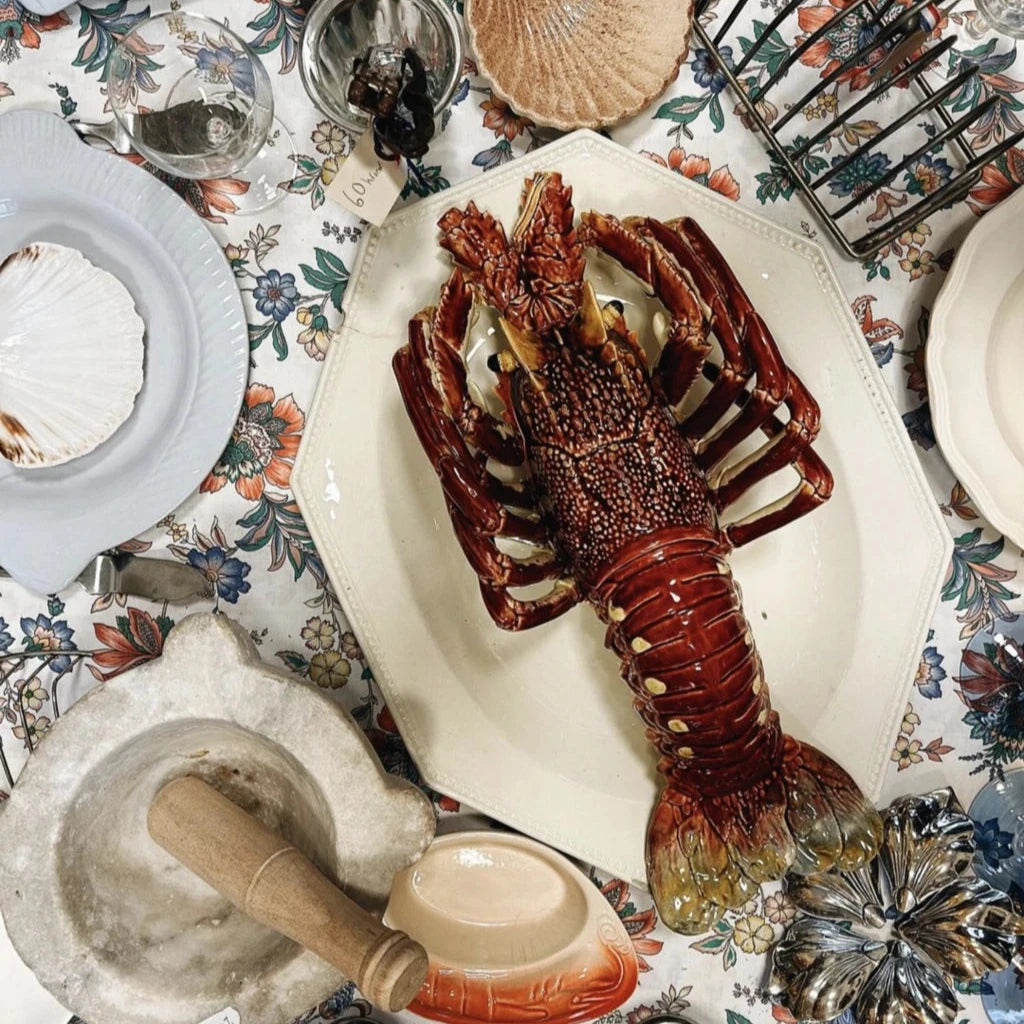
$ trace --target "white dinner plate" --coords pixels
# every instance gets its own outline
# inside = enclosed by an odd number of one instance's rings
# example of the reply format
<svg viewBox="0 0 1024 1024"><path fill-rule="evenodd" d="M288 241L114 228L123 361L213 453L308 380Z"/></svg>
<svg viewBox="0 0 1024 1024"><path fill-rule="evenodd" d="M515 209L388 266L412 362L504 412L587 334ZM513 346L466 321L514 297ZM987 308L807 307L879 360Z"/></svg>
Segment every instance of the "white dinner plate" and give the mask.
<svg viewBox="0 0 1024 1024"><path fill-rule="evenodd" d="M41 594L61 590L97 552L134 537L183 501L210 470L230 436L246 386L249 354L245 314L232 272L211 232L178 195L147 172L125 160L91 149L57 116L35 111L16 111L0 117L0 260L32 241L52 242L77 248L93 263L115 275L129 290L146 325L144 383L131 415L108 440L89 454L56 467L24 470L0 458L0 564L18 581ZM63 397L72 404L76 397L71 386Z"/></svg>
<svg viewBox="0 0 1024 1024"><path fill-rule="evenodd" d="M1020 244L1024 226L1024 191L1017 192L984 216L962 244L932 309L926 353L926 371L934 430L943 455L983 515L1018 546L1024 545L1024 419L1021 415L1021 383L1024 379L1024 245Z"/></svg>
<svg viewBox="0 0 1024 1024"><path fill-rule="evenodd" d="M811 515L735 553L732 563L784 728L835 756L877 799L952 544L895 408L828 264L817 246L590 132L580 132L390 217L384 228L368 233L346 294L346 323L323 372L292 479L305 518L416 763L429 784L535 837L631 881L643 882L645 825L657 795L656 761L595 613L585 605L529 633L504 633L491 622L451 527L439 486L406 416L390 364L413 312L435 301L450 260L437 246L437 219L449 208L473 200L511 226L524 178L537 169L556 169L572 187L577 211L591 207L617 214L693 215L722 250L777 338L783 355L821 403L825 425L815 447L836 475L835 495ZM600 295L623 298L631 326L649 343L651 302L633 281L596 258L587 265ZM473 373L484 371L489 327L480 317L467 347ZM793 484L789 470L750 493L751 503L769 500Z"/></svg>

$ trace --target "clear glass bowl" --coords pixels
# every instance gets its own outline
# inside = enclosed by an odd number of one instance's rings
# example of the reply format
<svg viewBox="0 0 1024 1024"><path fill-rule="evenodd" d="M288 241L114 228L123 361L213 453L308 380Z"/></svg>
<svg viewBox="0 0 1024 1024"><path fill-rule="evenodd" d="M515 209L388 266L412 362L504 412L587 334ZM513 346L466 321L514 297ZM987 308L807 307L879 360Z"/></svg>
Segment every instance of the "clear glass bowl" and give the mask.
<svg viewBox="0 0 1024 1024"><path fill-rule="evenodd" d="M979 12L992 28L1002 33L1015 38L1024 38L1024 0L976 0L976 6Z"/></svg>
<svg viewBox="0 0 1024 1024"><path fill-rule="evenodd" d="M371 67L398 71L405 48L412 47L424 63L428 79L428 90L436 117L448 106L462 75L463 45L458 22L443 0L319 0L307 17L300 44L299 70L307 93L320 111L353 133L362 133L367 125L367 114L349 104L347 97L355 61L370 53Z"/></svg>

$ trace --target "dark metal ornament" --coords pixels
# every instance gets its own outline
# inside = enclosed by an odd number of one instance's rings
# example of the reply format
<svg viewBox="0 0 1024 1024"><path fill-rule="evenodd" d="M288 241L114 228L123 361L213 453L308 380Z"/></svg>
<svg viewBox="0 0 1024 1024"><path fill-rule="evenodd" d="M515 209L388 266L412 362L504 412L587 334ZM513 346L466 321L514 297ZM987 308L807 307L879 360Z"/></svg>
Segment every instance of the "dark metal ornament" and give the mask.
<svg viewBox="0 0 1024 1024"><path fill-rule="evenodd" d="M425 154L435 131L433 107L428 91L426 68L413 48L405 48L398 76L371 66L369 52L356 62L348 93L348 101L370 115L376 155L382 159L419 158Z"/></svg>
<svg viewBox="0 0 1024 1024"><path fill-rule="evenodd" d="M369 52L364 57L357 59L353 67L353 76L348 89L348 101L360 109L374 116L389 117L397 110L401 80L379 68L370 67Z"/></svg>

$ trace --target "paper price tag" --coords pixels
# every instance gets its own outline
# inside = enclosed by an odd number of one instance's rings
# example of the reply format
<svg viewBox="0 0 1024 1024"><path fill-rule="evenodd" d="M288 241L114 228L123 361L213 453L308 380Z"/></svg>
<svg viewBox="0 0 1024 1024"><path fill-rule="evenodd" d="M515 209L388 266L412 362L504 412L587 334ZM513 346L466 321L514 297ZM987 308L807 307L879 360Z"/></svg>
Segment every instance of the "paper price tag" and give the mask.
<svg viewBox="0 0 1024 1024"><path fill-rule="evenodd" d="M328 198L376 226L380 226L397 200L406 181L405 160L383 161L375 154L372 131L367 131L361 137L352 151L345 159L326 191Z"/></svg>
<svg viewBox="0 0 1024 1024"><path fill-rule="evenodd" d="M227 1007L205 1019L199 1024L240 1024L240 1015L238 1011L232 1007Z"/></svg>

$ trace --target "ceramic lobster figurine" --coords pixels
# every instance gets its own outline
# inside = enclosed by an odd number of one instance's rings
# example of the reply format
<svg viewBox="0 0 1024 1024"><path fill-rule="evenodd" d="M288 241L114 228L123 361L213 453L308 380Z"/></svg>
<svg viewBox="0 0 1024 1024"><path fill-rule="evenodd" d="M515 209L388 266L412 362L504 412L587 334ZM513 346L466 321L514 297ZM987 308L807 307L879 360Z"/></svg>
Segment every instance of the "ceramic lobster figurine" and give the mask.
<svg viewBox="0 0 1024 1024"><path fill-rule="evenodd" d="M525 183L521 213L509 239L496 219L471 204L440 219L441 243L457 263L434 306L411 319L408 341L392 363L415 432L440 479L456 536L477 575L486 607L499 627L518 631L543 623L587 600L608 625L607 644L617 652L666 784L649 823L646 852L649 881L661 919L677 932L699 933L752 897L760 883L797 870L853 869L874 856L881 831L880 818L845 771L823 753L784 734L770 703L760 660L728 563L729 552L809 512L830 496L832 475L810 446L820 426L818 405L781 357L774 340L719 252L692 220L626 219L587 211L576 229L570 190L556 173L539 173ZM665 304L670 318L662 352L653 372L618 303L600 305L584 273L588 246L612 256ZM462 350L474 301L496 308L508 346L489 362L505 412L500 420L472 397ZM800 483L787 497L723 527L718 516L754 484L785 465L795 468ZM686 416L678 410L700 374L714 381L704 399ZM768 440L750 456L729 463L729 452L759 429ZM511 538L536 547L534 557L515 559L497 545L496 538ZM550 590L535 600L518 599L510 589L551 580ZM487 470L490 463L521 468L521 483L503 482ZM708 361L713 331L724 355L720 367ZM775 414L783 405L790 415L784 424Z"/></svg>

